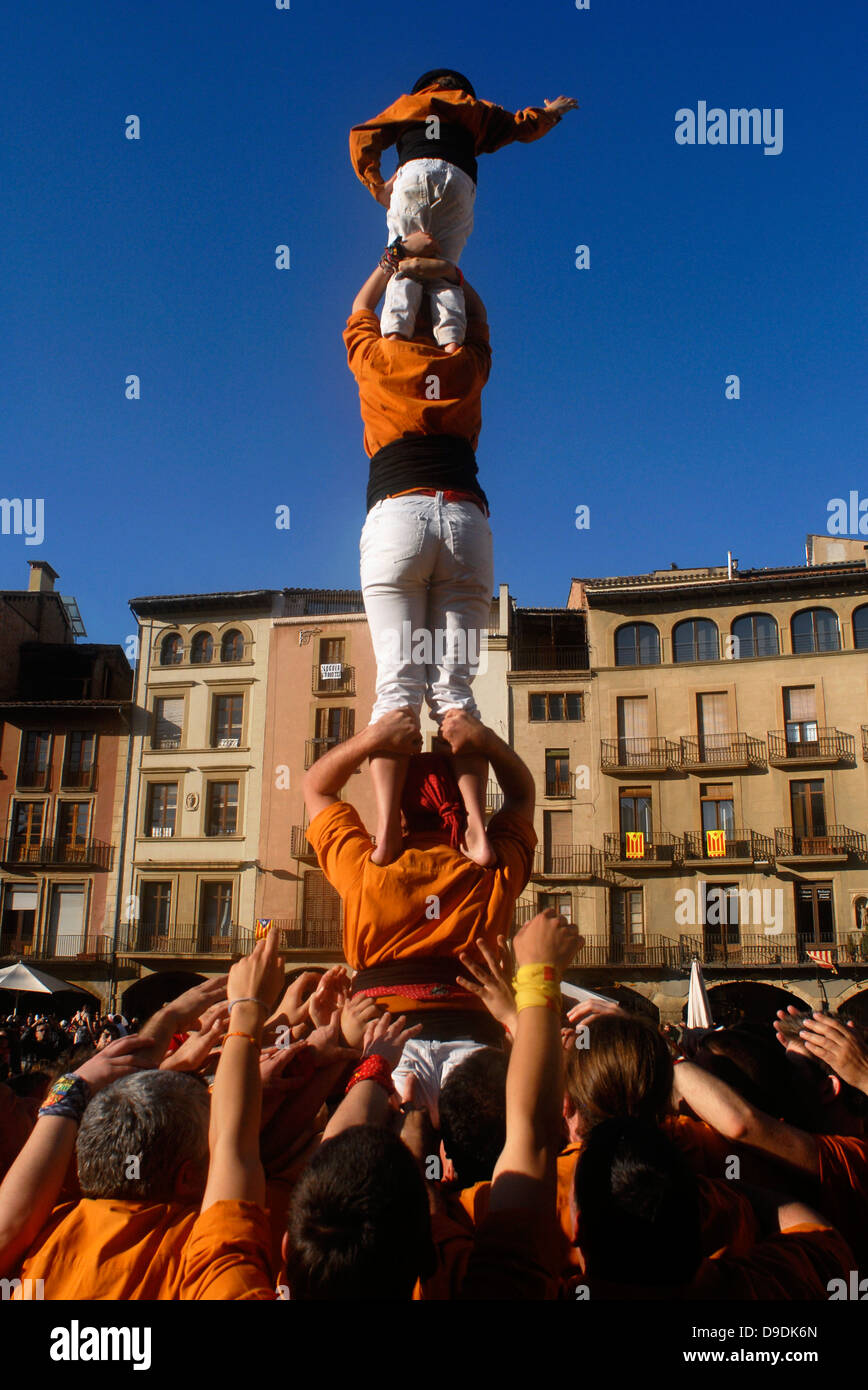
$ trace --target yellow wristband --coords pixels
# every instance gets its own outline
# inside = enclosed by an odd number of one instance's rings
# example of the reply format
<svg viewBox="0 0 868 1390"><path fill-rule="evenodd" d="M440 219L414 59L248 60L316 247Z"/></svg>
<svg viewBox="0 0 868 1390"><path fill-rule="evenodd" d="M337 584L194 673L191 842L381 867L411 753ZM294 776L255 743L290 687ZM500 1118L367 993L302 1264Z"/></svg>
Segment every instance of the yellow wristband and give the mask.
<svg viewBox="0 0 868 1390"><path fill-rule="evenodd" d="M561 1010L560 976L557 966L542 963L520 966L516 973L514 984L517 1012L528 1007L544 1007L559 1014Z"/></svg>

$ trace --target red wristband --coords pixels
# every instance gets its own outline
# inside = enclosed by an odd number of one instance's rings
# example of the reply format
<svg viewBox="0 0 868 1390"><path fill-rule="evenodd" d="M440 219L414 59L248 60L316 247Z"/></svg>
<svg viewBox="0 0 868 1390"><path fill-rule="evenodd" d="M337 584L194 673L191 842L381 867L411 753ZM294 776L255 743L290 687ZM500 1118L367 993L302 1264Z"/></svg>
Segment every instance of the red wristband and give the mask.
<svg viewBox="0 0 868 1390"><path fill-rule="evenodd" d="M392 1079L392 1069L386 1058L379 1054L374 1053L364 1059L351 1075L345 1089L345 1095L359 1082L368 1080L378 1083L391 1094L394 1090Z"/></svg>

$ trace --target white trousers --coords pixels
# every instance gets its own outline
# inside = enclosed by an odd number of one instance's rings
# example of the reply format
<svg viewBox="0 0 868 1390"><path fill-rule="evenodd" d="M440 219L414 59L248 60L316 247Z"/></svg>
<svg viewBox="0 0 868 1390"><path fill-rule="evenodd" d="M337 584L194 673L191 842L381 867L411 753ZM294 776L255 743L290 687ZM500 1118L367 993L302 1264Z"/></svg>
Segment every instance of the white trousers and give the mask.
<svg viewBox="0 0 868 1390"><path fill-rule="evenodd" d="M407 1079L411 1074L415 1077L417 1085L417 1101L428 1108L434 1127L439 1129L439 1094L451 1071L471 1055L487 1045L468 1039L459 1039L442 1042L413 1038L406 1042L397 1066L393 1072L392 1080L400 1095L404 1098Z"/></svg>
<svg viewBox="0 0 868 1390"><path fill-rule="evenodd" d="M376 700L371 717L372 724L387 712L409 706L418 713L425 699L437 723L449 708L462 708L479 718L470 685L475 675L487 668L487 636L493 587L493 550L491 528L483 512L471 502L444 502L442 492L433 497L414 495L383 499L368 514L360 541L361 583L377 666Z"/></svg>
<svg viewBox="0 0 868 1390"><path fill-rule="evenodd" d="M442 159L418 159L409 161L398 169L386 221L390 240L421 230L438 240L444 258L456 264L472 230L476 185L464 171ZM426 284L430 295L434 338L440 347L452 342L463 342L467 326L463 290L443 279ZM397 333L404 337L412 337L424 286L397 273L387 285L381 321L381 334Z"/></svg>

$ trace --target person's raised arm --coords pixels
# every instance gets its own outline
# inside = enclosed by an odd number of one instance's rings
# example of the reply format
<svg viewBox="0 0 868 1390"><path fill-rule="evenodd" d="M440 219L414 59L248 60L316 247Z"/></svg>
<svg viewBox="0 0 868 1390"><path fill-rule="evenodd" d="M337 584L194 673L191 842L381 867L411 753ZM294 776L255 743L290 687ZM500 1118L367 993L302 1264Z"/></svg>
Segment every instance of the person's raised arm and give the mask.
<svg viewBox="0 0 868 1390"><path fill-rule="evenodd" d="M225 999L227 976L222 976L208 979L186 991L167 1004L146 1022L137 1036L149 1042L151 1051L142 1052L147 1065L159 1066L166 1054L173 1035L197 1028L204 1014L214 1005Z"/></svg>
<svg viewBox="0 0 868 1390"><path fill-rule="evenodd" d="M422 742L418 719L409 709L390 712L349 739L336 745L313 764L304 777L303 792L310 821L320 812L337 801L345 784L366 758L378 753L411 754L420 751Z"/></svg>
<svg viewBox="0 0 868 1390"><path fill-rule="evenodd" d="M556 1159L561 1139L563 1087L563 1054L560 1035L560 976L576 952L578 930L552 909L546 909L520 929L512 941L516 964L516 1033L508 1068L506 1088L506 1142L494 1168L490 1201L490 1211L518 1208L555 1212Z"/></svg>
<svg viewBox="0 0 868 1390"><path fill-rule="evenodd" d="M387 1012L366 1027L361 1063L349 1080L345 1096L331 1118L323 1134L323 1142L352 1127L362 1125L385 1125L393 1115L391 1074L399 1062L405 1042L420 1031L421 1024L407 1029L404 1015L393 1020L391 1014Z"/></svg>
<svg viewBox="0 0 868 1390"><path fill-rule="evenodd" d="M229 973L230 1030L225 1037L212 1093L209 1144L211 1161L201 1211L220 1201L249 1201L265 1206L265 1177L260 1155L261 1084L260 1059L263 1026L284 984L284 965L278 954L278 932L272 931L257 944L251 954L235 963Z"/></svg>
<svg viewBox="0 0 868 1390"><path fill-rule="evenodd" d="M531 773L520 757L490 729L465 711L455 709L446 711L439 733L449 744L454 756L471 752L479 753L487 757L504 794L503 810L514 812L533 824L535 801L535 785Z"/></svg>
<svg viewBox="0 0 868 1390"><path fill-rule="evenodd" d="M100 1090L132 1072L143 1068L142 1056L148 1053L149 1044L136 1037L124 1037L110 1044L71 1073L58 1079L49 1091L33 1130L8 1172L0 1188L0 1275L14 1269L47 1221L58 1199L74 1152L80 1119L90 1098Z"/></svg>
<svg viewBox="0 0 868 1390"><path fill-rule="evenodd" d="M819 1163L816 1143L812 1135L760 1111L722 1081L694 1063L684 1060L676 1065L673 1098L675 1102L684 1100L696 1116L708 1124L725 1138L760 1150L811 1175L818 1175Z"/></svg>

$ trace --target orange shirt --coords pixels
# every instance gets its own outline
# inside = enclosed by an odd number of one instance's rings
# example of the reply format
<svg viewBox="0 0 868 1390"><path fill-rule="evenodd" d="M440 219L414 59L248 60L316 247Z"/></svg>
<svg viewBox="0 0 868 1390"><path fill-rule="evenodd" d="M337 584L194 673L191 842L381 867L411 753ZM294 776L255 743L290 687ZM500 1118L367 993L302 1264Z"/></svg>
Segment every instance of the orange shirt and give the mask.
<svg viewBox="0 0 868 1390"><path fill-rule="evenodd" d="M474 136L475 154L492 153L515 141L527 143L542 137L560 121L560 116L545 109L533 107L514 113L457 89L433 89L429 88L415 94L405 94L376 117L353 128L350 133L350 157L357 176L374 193L383 182L380 170L380 158L383 151L395 144L407 127L435 116L444 124L459 124Z"/></svg>
<svg viewBox="0 0 868 1390"><path fill-rule="evenodd" d="M833 1135L815 1135L818 1157L819 1188L816 1205L842 1233L852 1247L859 1269L868 1262L868 1141L856 1137Z"/></svg>
<svg viewBox="0 0 868 1390"><path fill-rule="evenodd" d="M253 1202L218 1201L198 1216L185 1248L183 1275L179 1297L185 1301L275 1301L275 1282L270 1260L271 1234L268 1213Z"/></svg>
<svg viewBox="0 0 868 1390"><path fill-rule="evenodd" d="M343 335L350 368L358 384L364 431L364 449L371 458L383 447L408 436L450 435L466 439L475 451L482 425L481 394L490 374L491 352L487 322L469 316L464 344L451 355L431 341L383 339L378 318L372 311L364 310L350 315ZM439 398L430 400L432 371L438 379Z"/></svg>
<svg viewBox="0 0 868 1390"><path fill-rule="evenodd" d="M455 957L480 938L495 948L497 935L509 935L515 902L529 879L536 839L532 824L519 815L503 810L490 819L487 835L498 861L495 867L484 869L432 835L421 834L406 838L404 852L392 863L381 867L371 862L373 845L354 806L338 801L316 814L306 833L325 875L344 903L344 955L354 971L417 957ZM433 894L439 901L439 916L429 916ZM468 993L466 1008L478 1002Z"/></svg>
<svg viewBox="0 0 868 1390"><path fill-rule="evenodd" d="M828 1284L832 1278L846 1277L853 1264L853 1257L840 1233L829 1227L804 1224L794 1226L755 1245L747 1255L735 1257L726 1254L719 1258L703 1260L692 1283L681 1287L616 1284L588 1279L591 1300L608 1299L623 1301L737 1300L752 1301L827 1300Z"/></svg>

